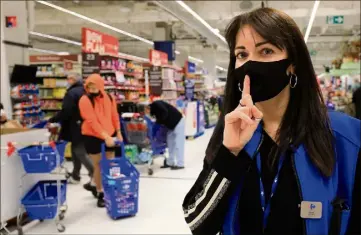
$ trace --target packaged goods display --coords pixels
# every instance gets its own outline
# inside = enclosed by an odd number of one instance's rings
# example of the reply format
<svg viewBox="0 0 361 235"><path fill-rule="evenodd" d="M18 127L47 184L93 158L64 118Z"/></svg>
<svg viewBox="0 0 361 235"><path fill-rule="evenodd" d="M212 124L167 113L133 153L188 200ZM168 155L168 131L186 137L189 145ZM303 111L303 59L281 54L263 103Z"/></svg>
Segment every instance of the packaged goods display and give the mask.
<svg viewBox="0 0 361 235"><path fill-rule="evenodd" d="M10 95L13 101L13 119L18 121L25 126L29 126L35 124L39 122L44 118L44 114L40 108L41 104L39 97L39 86L36 84L19 84L13 86L11 90Z"/></svg>

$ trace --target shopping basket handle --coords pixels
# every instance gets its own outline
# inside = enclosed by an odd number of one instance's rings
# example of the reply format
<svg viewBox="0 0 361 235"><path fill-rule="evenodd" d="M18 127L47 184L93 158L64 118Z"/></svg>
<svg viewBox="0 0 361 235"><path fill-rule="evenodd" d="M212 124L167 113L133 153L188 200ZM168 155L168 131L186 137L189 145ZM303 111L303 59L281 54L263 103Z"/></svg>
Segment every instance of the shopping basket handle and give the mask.
<svg viewBox="0 0 361 235"><path fill-rule="evenodd" d="M125 156L125 152L124 143L122 141L116 140L115 142L114 140L115 146L115 147L118 146L121 148L121 152L122 156L120 157L124 157ZM105 154L106 144L104 143L102 143L101 148L101 156L103 160L106 160L106 152Z"/></svg>

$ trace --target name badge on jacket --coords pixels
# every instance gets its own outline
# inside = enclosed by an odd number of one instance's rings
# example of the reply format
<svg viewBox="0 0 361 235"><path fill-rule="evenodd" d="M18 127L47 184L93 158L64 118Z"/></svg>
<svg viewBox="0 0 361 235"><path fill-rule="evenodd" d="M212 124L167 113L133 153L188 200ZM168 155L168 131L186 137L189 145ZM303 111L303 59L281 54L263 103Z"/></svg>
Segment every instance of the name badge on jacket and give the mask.
<svg viewBox="0 0 361 235"><path fill-rule="evenodd" d="M302 201L301 204L301 210L300 214L301 218L308 219L320 219L322 216L322 203L320 202Z"/></svg>

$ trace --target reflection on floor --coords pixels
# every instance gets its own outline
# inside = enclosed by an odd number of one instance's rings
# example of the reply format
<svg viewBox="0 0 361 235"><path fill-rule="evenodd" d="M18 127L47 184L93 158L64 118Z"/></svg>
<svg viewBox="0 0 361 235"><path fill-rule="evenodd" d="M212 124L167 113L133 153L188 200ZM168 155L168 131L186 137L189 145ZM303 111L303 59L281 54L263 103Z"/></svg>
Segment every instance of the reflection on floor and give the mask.
<svg viewBox="0 0 361 235"><path fill-rule="evenodd" d="M147 166L139 166L142 177L140 183L139 213L135 217L114 221L107 216L105 209L100 209L96 207L96 201L91 194L85 191L81 185L69 185L68 190L67 199L69 208L65 216L64 223L66 230L63 234L190 234L190 230L185 223L181 206L183 198L194 182L202 167L205 149L213 130L207 130L205 135L194 140L186 142L186 169L177 171L172 171L168 169L163 170L159 169L163 159L159 158L155 161L153 176L147 176ZM24 231L27 234L53 234L57 233L54 221L45 221L35 225ZM84 171L83 183L89 179Z"/></svg>

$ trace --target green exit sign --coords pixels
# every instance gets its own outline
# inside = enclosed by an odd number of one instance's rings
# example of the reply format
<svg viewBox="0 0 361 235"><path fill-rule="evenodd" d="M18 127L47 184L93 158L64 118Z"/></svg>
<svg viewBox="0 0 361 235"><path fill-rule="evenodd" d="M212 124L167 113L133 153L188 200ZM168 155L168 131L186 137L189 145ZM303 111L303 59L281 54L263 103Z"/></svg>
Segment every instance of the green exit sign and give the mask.
<svg viewBox="0 0 361 235"><path fill-rule="evenodd" d="M328 23L326 24L343 24L344 22L344 16L327 16L326 22Z"/></svg>

